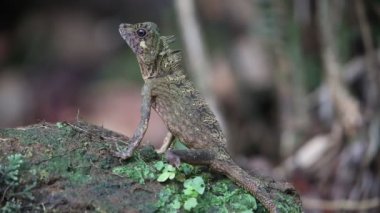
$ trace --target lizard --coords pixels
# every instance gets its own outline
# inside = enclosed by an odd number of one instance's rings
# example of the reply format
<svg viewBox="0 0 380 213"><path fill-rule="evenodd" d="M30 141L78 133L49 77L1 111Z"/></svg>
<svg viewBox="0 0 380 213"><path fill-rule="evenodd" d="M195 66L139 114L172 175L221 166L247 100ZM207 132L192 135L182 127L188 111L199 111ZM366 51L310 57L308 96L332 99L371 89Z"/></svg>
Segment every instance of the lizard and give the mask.
<svg viewBox="0 0 380 213"><path fill-rule="evenodd" d="M278 192L297 196L295 189L288 183L278 183L274 181L265 181L261 178L251 175L236 164L232 159L227 149L227 141L215 116L200 93L186 75L182 63L182 53L178 50L172 50L168 45L175 40L174 36L161 36L157 24L150 22L145 22L134 24L123 23L118 27L121 36L136 55L144 83L142 91L141 120L135 132L128 142L128 147L117 151L115 155L123 159L130 158L141 142L147 129L152 107L157 112L168 128L169 132L164 141L164 151L175 136L190 149L182 150L167 150L167 157L192 164L207 165L213 170L224 174L251 193L271 212L280 212L275 202Z"/></svg>

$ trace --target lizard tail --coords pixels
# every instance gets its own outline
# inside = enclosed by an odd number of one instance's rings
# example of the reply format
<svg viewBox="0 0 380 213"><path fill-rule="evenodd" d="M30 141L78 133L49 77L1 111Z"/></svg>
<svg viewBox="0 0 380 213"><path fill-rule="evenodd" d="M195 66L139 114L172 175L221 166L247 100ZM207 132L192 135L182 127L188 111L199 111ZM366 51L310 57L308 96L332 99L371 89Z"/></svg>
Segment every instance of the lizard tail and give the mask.
<svg viewBox="0 0 380 213"><path fill-rule="evenodd" d="M239 167L236 163L231 160L227 161L221 161L217 160L212 163L211 166L212 169L227 175L231 179L239 185L244 188L251 193L272 213L276 213L281 211L275 205L277 193L296 194L294 188L290 184L286 183L277 183L273 181L268 182L258 177L250 175L246 171Z"/></svg>

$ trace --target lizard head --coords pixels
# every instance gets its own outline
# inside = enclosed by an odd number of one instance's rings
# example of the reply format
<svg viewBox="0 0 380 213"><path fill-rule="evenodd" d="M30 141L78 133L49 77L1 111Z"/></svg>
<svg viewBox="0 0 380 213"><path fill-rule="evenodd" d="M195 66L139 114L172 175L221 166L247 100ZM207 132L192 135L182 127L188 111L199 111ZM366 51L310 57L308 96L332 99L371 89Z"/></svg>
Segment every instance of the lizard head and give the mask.
<svg viewBox="0 0 380 213"><path fill-rule="evenodd" d="M132 50L143 63L148 64L152 63L156 58L158 54L159 50L160 37L159 30L156 24L151 22L142 22L144 23L130 24L124 23L120 24L119 29L120 34Z"/></svg>

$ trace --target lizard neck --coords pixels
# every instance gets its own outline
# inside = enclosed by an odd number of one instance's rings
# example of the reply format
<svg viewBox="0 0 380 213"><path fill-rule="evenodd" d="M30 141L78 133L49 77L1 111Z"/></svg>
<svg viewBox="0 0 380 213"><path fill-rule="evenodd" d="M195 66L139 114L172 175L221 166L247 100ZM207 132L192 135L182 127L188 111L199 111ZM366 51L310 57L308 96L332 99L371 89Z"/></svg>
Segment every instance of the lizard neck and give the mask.
<svg viewBox="0 0 380 213"><path fill-rule="evenodd" d="M165 42L161 42L161 45L159 45L160 50L155 60L149 63L144 62L143 58L137 57L140 68L142 76L144 80L155 78L164 77L170 75L182 75L184 74L182 66L182 56L180 50L171 50Z"/></svg>
<svg viewBox="0 0 380 213"><path fill-rule="evenodd" d="M137 56L137 60L140 66L141 73L144 80L163 77L170 75L184 75L182 64L182 55L180 50L174 50L170 49L169 44L174 41L174 36L161 36L160 38L159 45L157 45L158 50L155 60L150 61L144 60L144 56Z"/></svg>

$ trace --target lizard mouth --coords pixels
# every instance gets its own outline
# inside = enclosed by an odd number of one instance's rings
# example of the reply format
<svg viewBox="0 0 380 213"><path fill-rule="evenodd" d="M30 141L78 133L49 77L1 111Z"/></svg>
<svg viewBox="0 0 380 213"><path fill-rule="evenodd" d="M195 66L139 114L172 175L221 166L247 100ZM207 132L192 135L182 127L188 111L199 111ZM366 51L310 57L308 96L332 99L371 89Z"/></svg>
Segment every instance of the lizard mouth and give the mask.
<svg viewBox="0 0 380 213"><path fill-rule="evenodd" d="M132 24L122 23L119 26L119 32L121 36L130 48L136 53L138 48L137 47L138 43L134 42L133 35L134 34L133 30L133 26Z"/></svg>

